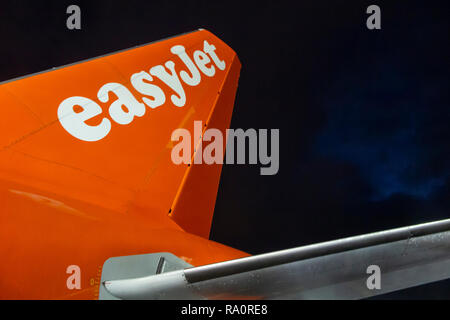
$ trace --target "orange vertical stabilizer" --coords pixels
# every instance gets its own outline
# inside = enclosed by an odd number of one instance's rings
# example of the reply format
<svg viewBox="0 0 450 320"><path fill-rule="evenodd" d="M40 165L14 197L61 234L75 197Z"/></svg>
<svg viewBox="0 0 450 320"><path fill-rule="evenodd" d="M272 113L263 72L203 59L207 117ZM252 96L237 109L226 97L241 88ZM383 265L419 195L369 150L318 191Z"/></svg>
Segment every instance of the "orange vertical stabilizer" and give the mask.
<svg viewBox="0 0 450 320"><path fill-rule="evenodd" d="M202 129L217 128L223 132L229 126L240 69L240 63L234 51L207 30L199 30L190 33L28 76L4 82L0 84L0 226L0 298L24 298L28 299L69 298L81 299L97 297L102 265L109 257L158 252L170 252L195 266L245 256L244 253L208 240L221 169L221 164L175 164L170 157L173 148L172 133L180 127L193 133L195 120L207 125ZM67 275L66 270L69 265L78 265L82 271L82 289L71 291L66 285Z"/></svg>

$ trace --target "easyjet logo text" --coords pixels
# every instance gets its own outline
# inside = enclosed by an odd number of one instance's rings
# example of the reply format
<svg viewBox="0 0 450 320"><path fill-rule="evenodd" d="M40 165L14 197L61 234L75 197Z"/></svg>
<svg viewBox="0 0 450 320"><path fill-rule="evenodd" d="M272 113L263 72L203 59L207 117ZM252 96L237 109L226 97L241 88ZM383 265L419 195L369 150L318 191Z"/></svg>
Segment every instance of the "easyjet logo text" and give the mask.
<svg viewBox="0 0 450 320"><path fill-rule="evenodd" d="M223 71L226 67L225 61L220 59L216 52L216 46L204 41L202 50L195 50L191 58L187 53L184 46L180 45L173 46L170 50L184 65L185 69L177 73L174 62L169 60L163 65L157 65L150 68L149 72L143 71L133 74L130 78L131 84L135 90L141 94L140 101L125 85L118 83L107 83L98 90L97 99L103 103L109 103L108 113L112 120L121 125L126 125L131 123L135 117L141 117L145 115L147 108L155 109L163 105L168 98L177 107L183 107L186 103L186 95L183 85L196 86L200 84L202 76L213 77L218 69ZM111 120L105 117L96 125L90 125L85 122L103 113L103 108L95 101L86 97L75 96L65 99L58 107L58 118L63 128L75 138L85 141L97 141L107 137L112 127ZM161 87L153 83L155 76L174 92L169 97ZM110 102L110 93L115 94L116 100Z"/></svg>

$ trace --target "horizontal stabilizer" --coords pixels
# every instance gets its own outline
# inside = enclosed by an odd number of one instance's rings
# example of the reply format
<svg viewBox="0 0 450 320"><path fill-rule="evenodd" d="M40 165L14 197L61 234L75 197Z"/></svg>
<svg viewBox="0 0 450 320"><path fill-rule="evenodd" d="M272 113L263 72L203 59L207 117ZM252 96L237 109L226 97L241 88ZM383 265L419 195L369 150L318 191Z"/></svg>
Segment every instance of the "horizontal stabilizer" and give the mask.
<svg viewBox="0 0 450 320"><path fill-rule="evenodd" d="M102 284L113 296L123 299L156 299L160 298L173 299L351 299L361 299L445 279L450 278L450 219L440 221L353 237L219 263L133 279L106 281ZM378 269L380 278L379 287L371 287L371 279L374 268Z"/></svg>

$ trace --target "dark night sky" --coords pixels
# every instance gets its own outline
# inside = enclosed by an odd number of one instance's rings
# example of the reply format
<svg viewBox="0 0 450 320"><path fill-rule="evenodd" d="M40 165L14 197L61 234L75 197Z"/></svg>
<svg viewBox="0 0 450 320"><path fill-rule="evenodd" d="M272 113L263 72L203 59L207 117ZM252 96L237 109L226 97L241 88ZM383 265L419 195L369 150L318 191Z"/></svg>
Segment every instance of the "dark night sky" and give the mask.
<svg viewBox="0 0 450 320"><path fill-rule="evenodd" d="M446 218L450 216L450 185L449 32L449 1L364 1L309 0L292 2L272 1L245 2L215 1L186 1L184 6L172 1L57 1L3 1L0 13L1 58L0 81L160 39L202 27L216 34L236 51L243 65L231 128L280 128L280 170L277 176L259 176L259 166L224 166L216 207L211 239L251 253L260 253L391 228ZM393 298L450 298L450 281L390 295ZM65 10L69 4L79 4L82 11L82 31L70 31L65 28L66 18ZM377 3L382 9L382 30L370 31L365 27L366 7Z"/></svg>

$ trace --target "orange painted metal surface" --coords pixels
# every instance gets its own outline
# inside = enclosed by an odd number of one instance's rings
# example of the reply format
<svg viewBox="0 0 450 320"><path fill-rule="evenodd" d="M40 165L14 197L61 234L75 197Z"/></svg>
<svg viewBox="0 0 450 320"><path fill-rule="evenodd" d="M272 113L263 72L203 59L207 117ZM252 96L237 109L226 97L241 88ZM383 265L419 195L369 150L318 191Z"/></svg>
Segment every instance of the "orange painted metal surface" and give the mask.
<svg viewBox="0 0 450 320"><path fill-rule="evenodd" d="M171 160L171 133L178 128L185 128L192 132L195 119L206 123L205 129L213 126L223 131L229 126L240 69L240 63L234 51L207 30L201 30L191 33L10 82L0 84L0 99L2 114L0 123L0 299L97 299L102 265L109 257L169 251L195 266L242 257L248 254L208 240L221 169L221 165L175 165ZM189 74L187 66L170 51L173 46L182 45L191 59L194 51L204 49L204 40L215 47L217 56L225 62L226 68L222 70L216 66L214 77L201 73L201 82L193 87L182 82L187 101L183 107L174 106L170 98L177 93L155 76L152 83L164 90L166 103L154 109L147 107L144 115L133 119L131 123L124 125L112 121L108 108L116 98L111 92L107 103L100 102L96 95L100 88L107 83L117 83L126 87L140 103L143 96L130 84L130 76L173 60L178 75L183 69ZM104 119L111 121L111 129L105 137L97 141L85 141L78 139L64 129L58 117L58 106L66 99L75 96L87 97L101 106L102 112L85 123L95 127ZM66 285L67 278L66 267L77 264L81 270L81 290L69 290ZM208 66L215 66L212 58Z"/></svg>
<svg viewBox="0 0 450 320"><path fill-rule="evenodd" d="M216 164L207 165L205 164L195 164L194 158L198 155L194 154L192 161L192 165L187 170L180 189L175 199L170 216L181 226L187 231L204 237L208 239L212 221L217 190L219 186L220 176L222 165ZM222 133L223 143L226 143L226 130L230 125L235 96L237 88L240 65L238 62L234 61L223 84L217 93L217 99L212 110L205 123L203 132L210 128L219 129ZM203 142L202 147L196 151L200 153L208 142ZM225 147L221 150L225 151Z"/></svg>

